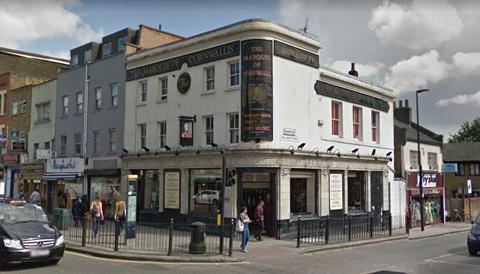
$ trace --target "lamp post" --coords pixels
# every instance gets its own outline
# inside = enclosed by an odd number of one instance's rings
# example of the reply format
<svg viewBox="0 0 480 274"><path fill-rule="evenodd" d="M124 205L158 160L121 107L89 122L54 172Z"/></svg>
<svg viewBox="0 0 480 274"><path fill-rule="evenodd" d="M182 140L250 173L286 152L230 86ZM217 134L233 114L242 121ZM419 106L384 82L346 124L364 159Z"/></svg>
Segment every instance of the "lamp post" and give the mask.
<svg viewBox="0 0 480 274"><path fill-rule="evenodd" d="M91 61L87 61L85 64L85 69L84 88L83 109L83 155L85 163L86 165L87 163L87 145L88 137L87 139L88 129L88 116L89 96L88 98L89 92L88 93L89 86L89 82L90 80L88 68ZM85 173L84 174L84 183L83 190L84 188L84 193L88 193L88 179Z"/></svg>
<svg viewBox="0 0 480 274"><path fill-rule="evenodd" d="M420 144L419 121L419 113L418 98L418 94L424 92L429 91L429 89L421 89L416 91L416 102L417 134L417 154L418 158L419 174L418 172L419 178L420 202L420 213L421 231L424 231L424 216L423 195L423 174L421 160Z"/></svg>

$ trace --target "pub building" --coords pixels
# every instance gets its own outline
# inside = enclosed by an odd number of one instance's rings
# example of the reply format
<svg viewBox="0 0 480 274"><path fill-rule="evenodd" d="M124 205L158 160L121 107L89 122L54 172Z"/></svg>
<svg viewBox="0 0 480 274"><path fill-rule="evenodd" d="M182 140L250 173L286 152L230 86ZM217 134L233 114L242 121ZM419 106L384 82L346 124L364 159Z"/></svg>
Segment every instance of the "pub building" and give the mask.
<svg viewBox="0 0 480 274"><path fill-rule="evenodd" d="M393 154L393 91L366 83L357 78L358 72L353 68L348 75L319 66L319 41L301 32L261 19L254 19L240 22L151 49L142 50L127 56L127 75L124 144L121 172L121 193L127 193L127 179L130 174L138 175L136 206L136 222L163 223L174 217L175 222L192 222L197 220L214 223L220 209L224 218L236 218L240 206L246 206L252 219L256 204L261 200L265 201L265 222L267 234L280 239L297 217L314 218L330 215L359 214L373 212L380 214L389 212L389 182L393 181L391 158ZM135 202L131 198L128 207L133 211Z"/></svg>

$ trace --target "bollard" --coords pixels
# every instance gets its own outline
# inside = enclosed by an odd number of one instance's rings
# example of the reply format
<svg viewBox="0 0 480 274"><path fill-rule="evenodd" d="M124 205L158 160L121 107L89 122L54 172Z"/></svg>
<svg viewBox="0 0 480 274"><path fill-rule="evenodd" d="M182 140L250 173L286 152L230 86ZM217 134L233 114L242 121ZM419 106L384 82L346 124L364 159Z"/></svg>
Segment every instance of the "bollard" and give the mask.
<svg viewBox="0 0 480 274"><path fill-rule="evenodd" d="M387 217L389 221L389 236L392 236L392 216L390 211L388 215L387 216Z"/></svg>
<svg viewBox="0 0 480 274"><path fill-rule="evenodd" d="M119 239L120 229L119 221L117 220L115 220L115 229L114 246L114 251L117 252L119 251L118 247L119 243Z"/></svg>
<svg viewBox="0 0 480 274"><path fill-rule="evenodd" d="M351 241L352 237L352 223L351 216L349 215L347 215L348 225L348 241Z"/></svg>
<svg viewBox="0 0 480 274"><path fill-rule="evenodd" d="M370 213L369 216L369 223L370 227L368 228L370 228L369 233L370 231L370 238L373 238L373 223L374 225L373 219L373 217L374 219L373 214Z"/></svg>
<svg viewBox="0 0 480 274"><path fill-rule="evenodd" d="M230 227L229 244L229 253L228 253L230 257L233 255L233 236L235 232L235 220L233 217L231 220Z"/></svg>
<svg viewBox="0 0 480 274"><path fill-rule="evenodd" d="M191 224L191 241L189 247L189 253L192 254L205 254L206 252L206 245L205 241L206 233L206 227L204 223L200 222L196 222Z"/></svg>
<svg viewBox="0 0 480 274"><path fill-rule="evenodd" d="M174 222L173 218L170 219L169 234L168 250L168 254L166 255L171 256L172 254L173 238L173 226Z"/></svg>
<svg viewBox="0 0 480 274"><path fill-rule="evenodd" d="M325 244L328 244L329 240L329 232L330 220L329 222L330 216L327 216L326 222L325 233Z"/></svg>
<svg viewBox="0 0 480 274"><path fill-rule="evenodd" d="M301 247L300 246L300 240L301 232L300 234L301 226L301 216L298 216L297 231L297 248Z"/></svg>

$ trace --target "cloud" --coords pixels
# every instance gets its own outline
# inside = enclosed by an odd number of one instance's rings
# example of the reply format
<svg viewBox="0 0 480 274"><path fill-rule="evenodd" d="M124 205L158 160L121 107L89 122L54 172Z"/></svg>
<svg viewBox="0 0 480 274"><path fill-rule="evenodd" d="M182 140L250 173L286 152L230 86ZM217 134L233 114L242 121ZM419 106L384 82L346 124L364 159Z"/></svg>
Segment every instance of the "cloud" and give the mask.
<svg viewBox="0 0 480 274"><path fill-rule="evenodd" d="M460 73L465 74L476 73L480 73L480 52L466 53L462 52L458 52L452 57L454 69L453 73Z"/></svg>
<svg viewBox="0 0 480 274"><path fill-rule="evenodd" d="M59 50L61 51L43 51L39 53L42 55L44 55L54 57L66 59L70 59L70 53L69 51L65 51Z"/></svg>
<svg viewBox="0 0 480 274"><path fill-rule="evenodd" d="M79 3L75 0L17 0L15 1L2 1L0 8L0 45L14 48L19 47L19 44L32 42L38 39L60 37L67 37L75 39L78 42L84 42L96 40L103 36L103 30L95 31L76 14L69 9L74 5Z"/></svg>
<svg viewBox="0 0 480 274"><path fill-rule="evenodd" d="M436 105L443 107L453 105L463 105L472 104L480 106L480 91L475 92L477 93L471 94L462 94L446 99L442 99L436 102Z"/></svg>
<svg viewBox="0 0 480 274"><path fill-rule="evenodd" d="M397 94L399 93L412 92L420 88L424 88L431 83L437 83L447 77L450 65L439 59L439 54L436 50L432 50L420 56L413 56L408 59L397 62L397 63L389 68L390 71L385 75L385 86L386 86L394 90Z"/></svg>
<svg viewBox="0 0 480 274"><path fill-rule="evenodd" d="M365 64L357 63L355 65L355 69L359 72L359 76L362 77L370 77L378 74L384 66L384 64L380 63L369 63ZM351 63L350 61L342 60L337 60L328 66L338 71L346 73L351 69Z"/></svg>
<svg viewBox="0 0 480 274"><path fill-rule="evenodd" d="M426 49L441 45L455 37L461 32L464 26L463 22L454 6L450 5L446 0L413 0L412 4L404 5L391 3L387 0L380 6L373 9L371 18L368 25L371 30L375 32L376 36L383 42L397 45L411 49Z"/></svg>

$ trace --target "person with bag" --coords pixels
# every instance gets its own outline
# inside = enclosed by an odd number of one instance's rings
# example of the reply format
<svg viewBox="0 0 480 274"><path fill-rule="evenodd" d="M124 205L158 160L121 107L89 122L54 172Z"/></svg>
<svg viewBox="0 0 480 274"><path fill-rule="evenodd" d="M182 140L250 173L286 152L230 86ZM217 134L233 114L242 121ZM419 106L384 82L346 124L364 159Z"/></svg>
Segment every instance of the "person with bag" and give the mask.
<svg viewBox="0 0 480 274"><path fill-rule="evenodd" d="M237 232L241 232L242 236L241 247L242 252L247 252L247 246L249 239L250 236L249 231L249 225L251 221L247 213L247 209L246 207L242 207L237 221Z"/></svg>
<svg viewBox="0 0 480 274"><path fill-rule="evenodd" d="M94 239L97 236L99 227L100 221L103 221L104 217L102 208L102 204L99 196L97 196L90 206L90 211L92 218L92 227L94 234Z"/></svg>
<svg viewBox="0 0 480 274"><path fill-rule="evenodd" d="M119 235L122 230L123 232L124 226L124 224L126 220L126 206L124 201L120 195L119 195L115 204L115 213L114 217L116 222L116 226L117 232Z"/></svg>

